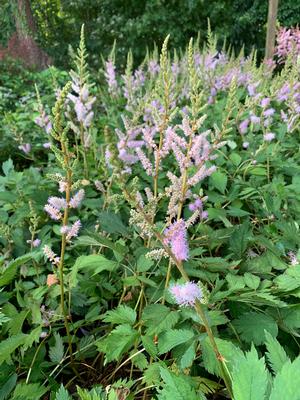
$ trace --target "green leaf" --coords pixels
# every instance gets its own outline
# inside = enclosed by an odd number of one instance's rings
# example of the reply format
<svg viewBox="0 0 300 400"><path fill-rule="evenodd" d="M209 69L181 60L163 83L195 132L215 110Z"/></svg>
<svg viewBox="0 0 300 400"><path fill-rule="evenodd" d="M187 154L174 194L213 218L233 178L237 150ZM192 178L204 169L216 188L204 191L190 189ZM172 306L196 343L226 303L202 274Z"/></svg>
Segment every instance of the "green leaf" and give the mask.
<svg viewBox="0 0 300 400"><path fill-rule="evenodd" d="M190 340L194 335L193 331L192 331L185 329L170 329L165 332L159 336L158 345L159 353L162 354L166 353L175 347Z"/></svg>
<svg viewBox="0 0 300 400"><path fill-rule="evenodd" d="M196 400L205 399L205 396L200 393L197 394L195 390L191 385L188 379L185 375L179 375L179 376L165 368L160 367L160 375L164 382L163 389L159 392L158 399L159 400Z"/></svg>
<svg viewBox="0 0 300 400"><path fill-rule="evenodd" d="M106 355L106 361L109 362L114 360L118 361L122 355L124 353L128 351L130 347L133 347L135 342L138 337L138 332L129 325L125 324L126 325L120 325L113 330L108 336L102 339L95 343L99 350L104 352Z"/></svg>
<svg viewBox="0 0 300 400"><path fill-rule="evenodd" d="M61 385L59 389L56 393L56 395L55 400L72 400L72 397L70 396L68 391L64 388L62 384Z"/></svg>
<svg viewBox="0 0 300 400"><path fill-rule="evenodd" d="M59 364L63 358L64 354L64 348L63 341L61 337L58 333L54 333L55 342L54 346L51 346L49 350L49 356L51 361L55 363Z"/></svg>
<svg viewBox="0 0 300 400"><path fill-rule="evenodd" d="M110 260L108 260L105 256L98 254L100 255L95 255L81 256L77 258L73 268L76 270L76 269L80 270L85 269L89 271L93 272L93 276L101 272L106 271L113 271L118 266L117 262Z"/></svg>
<svg viewBox="0 0 300 400"><path fill-rule="evenodd" d="M0 341L0 365L5 361L10 359L11 354L19 347L25 343L27 336L27 335L21 333L10 337L5 340Z"/></svg>
<svg viewBox="0 0 300 400"><path fill-rule="evenodd" d="M247 248L248 240L249 242L250 232L248 220L241 225L238 226L234 231L230 238L230 248L239 260L240 259L241 259L244 253Z"/></svg>
<svg viewBox="0 0 300 400"><path fill-rule="evenodd" d="M210 183L217 189L222 193L223 193L224 195L227 184L227 175L219 171L215 171L210 177Z"/></svg>
<svg viewBox="0 0 300 400"><path fill-rule="evenodd" d="M265 330L270 333L274 337L276 337L278 333L278 327L275 320L270 316L266 314L252 312L247 313L243 314L237 319L232 322L242 339L248 343L254 343L255 345L259 345L264 343L265 334Z"/></svg>
<svg viewBox="0 0 300 400"><path fill-rule="evenodd" d="M128 324L132 325L135 323L137 314L136 315L136 311L129 307L125 305L121 305L116 308L116 309L109 311L106 312L103 319L104 322L109 322L115 324Z"/></svg>
<svg viewBox="0 0 300 400"><path fill-rule="evenodd" d="M273 387L269 400L284 400L282 399L291 400L300 400L300 373L299 375L300 367L300 359L299 357L292 362L286 362L281 369L281 370L276 376L274 380Z"/></svg>
<svg viewBox="0 0 300 400"><path fill-rule="evenodd" d="M142 316L142 320L147 328L147 334L149 335L153 334L158 334L164 331L172 328L177 322L179 318L179 314L178 311L172 311L167 307L163 305L157 304L153 304L145 307Z"/></svg>
<svg viewBox="0 0 300 400"><path fill-rule="evenodd" d="M111 233L119 233L123 235L127 235L128 231L126 227L122 221L119 215L111 212L104 211L99 214L99 218L101 229L106 232Z"/></svg>
<svg viewBox="0 0 300 400"><path fill-rule="evenodd" d="M260 282L260 278L250 273L246 272L244 275L244 279L247 286L252 289L255 290L259 287Z"/></svg>
<svg viewBox="0 0 300 400"><path fill-rule="evenodd" d="M19 266L24 264L33 258L34 253L30 253L19 257L16 259L10 262L7 266L2 272L0 278L0 287L9 284L14 278L17 272L17 270Z"/></svg>
<svg viewBox="0 0 300 400"><path fill-rule="evenodd" d="M265 400L265 395L267 390L268 382L268 375L265 366L264 359L259 359L257 352L253 346L250 352L247 352L246 355L238 358L232 372L232 377L234 400Z"/></svg>
<svg viewBox="0 0 300 400"><path fill-rule="evenodd" d="M142 255L138 258L137 263L137 272L145 272L147 271L153 266L154 262L154 261L145 257L145 255Z"/></svg>
<svg viewBox="0 0 300 400"><path fill-rule="evenodd" d="M43 387L42 388L39 384L33 383L35 384L31 384L19 383L15 389L11 400L37 400L41 398L47 391L47 388Z"/></svg>
<svg viewBox="0 0 300 400"><path fill-rule="evenodd" d="M285 351L278 341L269 333L265 332L267 352L266 355L269 363L272 369L275 374L281 371L282 368L285 363L289 361L289 359Z"/></svg>
<svg viewBox="0 0 300 400"><path fill-rule="evenodd" d="M8 398L8 397L14 388L16 384L17 380L17 374L14 373L14 374L9 377L4 384L0 389L0 400L7 400Z"/></svg>
<svg viewBox="0 0 300 400"><path fill-rule="evenodd" d="M9 158L7 161L3 162L2 167L3 172L6 177L9 173L9 172L14 170L14 167L12 159Z"/></svg>
<svg viewBox="0 0 300 400"><path fill-rule="evenodd" d="M216 356L209 339L206 335L205 340L201 341L201 345L203 356L203 361L205 369L210 373L216 375L220 377L222 376L220 369L219 362L216 357ZM232 342L217 338L214 339L216 343L219 351L222 356L226 361L227 368L231 371L233 367L235 360L243 354L241 350L232 343Z"/></svg>
<svg viewBox="0 0 300 400"><path fill-rule="evenodd" d="M118 253L123 255L126 251L125 247L118 243L113 242L107 238L98 234L94 234L93 236L85 235L79 236L76 240L73 247L86 246L104 247L109 248Z"/></svg>

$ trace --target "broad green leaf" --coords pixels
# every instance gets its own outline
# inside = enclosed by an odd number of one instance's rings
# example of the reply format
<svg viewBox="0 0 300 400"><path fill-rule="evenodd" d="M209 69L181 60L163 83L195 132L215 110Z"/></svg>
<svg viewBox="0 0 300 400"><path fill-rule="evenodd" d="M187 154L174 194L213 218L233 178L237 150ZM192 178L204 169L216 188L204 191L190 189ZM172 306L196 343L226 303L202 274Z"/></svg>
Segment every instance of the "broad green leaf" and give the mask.
<svg viewBox="0 0 300 400"><path fill-rule="evenodd" d="M300 356L292 362L286 362L282 367L280 371L274 379L273 388L271 392L270 398L269 400L300 400L300 373L299 375L300 367Z"/></svg>
<svg viewBox="0 0 300 400"><path fill-rule="evenodd" d="M217 189L222 193L223 193L224 195L227 184L227 175L219 171L215 171L210 177L210 183Z"/></svg>
<svg viewBox="0 0 300 400"><path fill-rule="evenodd" d="M105 256L98 254L100 255L95 255L81 256L77 258L73 268L76 270L76 269L81 270L85 269L84 270L92 272L94 276L95 275L104 271L112 271L118 266L117 262L110 260L108 260Z"/></svg>
<svg viewBox="0 0 300 400"><path fill-rule="evenodd" d="M43 387L36 383L31 384L21 383L20 382L15 389L11 400L37 400L41 398L47 391L47 387Z"/></svg>
<svg viewBox="0 0 300 400"><path fill-rule="evenodd" d="M7 266L2 272L1 270L0 281L0 287L9 284L14 278L17 272L18 267L26 263L33 258L34 254L35 253L30 253L19 257L16 259L10 262Z"/></svg>
<svg viewBox="0 0 300 400"><path fill-rule="evenodd" d="M61 337L58 333L54 333L54 336L55 342L54 346L51 346L49 350L49 357L52 362L59 364L63 358L64 354L64 348L63 341Z"/></svg>
<svg viewBox="0 0 300 400"><path fill-rule="evenodd" d="M185 399L192 400L198 400L205 399L205 396L199 393L197 394L195 390L185 375L179 375L179 376L165 368L160 367L160 375L164 382L163 389L159 393L158 400L181 400Z"/></svg>
<svg viewBox="0 0 300 400"><path fill-rule="evenodd" d="M266 343L267 351L266 355L269 363L274 373L276 374L281 371L282 368L285 363L289 361L289 359L285 351L278 341L269 333L265 331Z"/></svg>
<svg viewBox="0 0 300 400"><path fill-rule="evenodd" d="M27 336L27 335L20 333L18 334L10 337L0 342L0 365L5 361L10 359L12 353L19 347L25 343Z"/></svg>
<svg viewBox="0 0 300 400"><path fill-rule="evenodd" d="M14 388L16 384L17 380L17 374L14 373L14 374L9 377L4 384L0 389L0 400L7 400L10 394Z"/></svg>
<svg viewBox="0 0 300 400"><path fill-rule="evenodd" d="M103 319L104 322L109 322L115 324L128 324L132 325L135 323L137 314L135 310L125 305L121 305L116 308L117 309L111 310L106 312Z"/></svg>
<svg viewBox="0 0 300 400"><path fill-rule="evenodd" d="M278 332L278 327L275 320L270 316L266 314L253 312L250 312L243 314L237 319L232 322L238 332L243 340L248 343L254 343L255 345L259 345L264 343L265 334L265 330L270 333L274 337L276 337Z"/></svg>
<svg viewBox="0 0 300 400"><path fill-rule="evenodd" d="M247 246L251 233L249 228L249 224L246 220L246 222L236 227L233 233L230 238L230 248L239 260L242 258L244 253L247 248Z"/></svg>
<svg viewBox="0 0 300 400"><path fill-rule="evenodd" d="M221 375L220 367L214 351L207 335L204 340L201 341L201 347L203 355L203 361L205 369L210 373L216 375L220 377ZM232 343L232 342L217 338L214 339L216 343L219 351L222 356L226 361L227 368L231 371L233 367L235 360L243 354L241 350Z"/></svg>
<svg viewBox="0 0 300 400"><path fill-rule="evenodd" d="M255 275L254 275L250 273L246 272L243 277L244 277L245 282L248 287L254 290L256 290L259 286L260 282L260 278Z"/></svg>
<svg viewBox="0 0 300 400"><path fill-rule="evenodd" d="M106 361L109 362L114 360L118 361L123 353L127 352L133 346L139 335L137 331L127 324L123 325L120 325L113 330L108 336L102 339L95 343L99 350L106 354Z"/></svg>
<svg viewBox="0 0 300 400"><path fill-rule="evenodd" d="M175 347L190 340L194 335L193 331L192 331L185 329L170 329L163 333L159 336L158 345L159 353L162 354L166 353Z"/></svg>
<svg viewBox="0 0 300 400"><path fill-rule="evenodd" d="M72 400L72 398L69 394L69 393L63 386L62 384L59 389L56 393L56 395L55 400Z"/></svg>
<svg viewBox="0 0 300 400"><path fill-rule="evenodd" d="M245 356L242 356L237 359L232 372L232 383L233 388L234 400L265 400L265 395L267 390L268 382L268 375L265 366L264 359L259 359L257 352L253 346L250 351L245 354Z"/></svg>
<svg viewBox="0 0 300 400"><path fill-rule="evenodd" d="M111 212L104 211L99 214L99 218L101 229L106 232L111 233L119 233L123 235L127 235L128 231L126 227L122 221L119 215Z"/></svg>
<svg viewBox="0 0 300 400"><path fill-rule="evenodd" d="M146 306L143 312L142 316L142 320L147 328L147 335L155 334L157 335L165 330L171 329L178 321L179 317L178 311L172 311L167 307L163 305L157 304L151 304L153 305Z"/></svg>

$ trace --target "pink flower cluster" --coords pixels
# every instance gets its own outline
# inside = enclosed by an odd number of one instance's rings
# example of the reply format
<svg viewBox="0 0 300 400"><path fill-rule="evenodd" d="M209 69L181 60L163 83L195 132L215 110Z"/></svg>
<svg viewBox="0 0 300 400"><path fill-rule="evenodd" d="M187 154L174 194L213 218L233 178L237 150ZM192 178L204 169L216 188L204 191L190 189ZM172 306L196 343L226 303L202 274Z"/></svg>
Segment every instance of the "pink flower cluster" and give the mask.
<svg viewBox="0 0 300 400"><path fill-rule="evenodd" d="M62 214L61 210L63 210L67 207L74 208L78 208L80 205L84 197L85 193L83 189L80 189L73 197L72 196L68 205L66 201L64 198L62 198L53 196L48 198L48 203L44 206L44 210L49 214L50 218L57 221L62 219Z"/></svg>
<svg viewBox="0 0 300 400"><path fill-rule="evenodd" d="M287 57L291 54L298 56L300 53L300 31L299 27L291 28L281 27L277 33L275 54L279 57L278 58L279 63L283 63Z"/></svg>
<svg viewBox="0 0 300 400"><path fill-rule="evenodd" d="M71 226L62 226L60 230L61 233L66 235L66 239L67 241L71 241L71 239L78 236L79 229L81 228L81 224L80 220L78 220Z"/></svg>
<svg viewBox="0 0 300 400"><path fill-rule="evenodd" d="M169 290L178 305L183 306L194 306L195 304L196 299L201 300L203 296L202 292L198 285L196 283L192 282L186 282L188 283L180 284L175 284L171 286Z"/></svg>
<svg viewBox="0 0 300 400"><path fill-rule="evenodd" d="M186 225L183 219L180 219L167 228L164 233L164 240L165 244L170 245L172 251L177 260L180 261L187 260L189 255L189 251L187 237Z"/></svg>

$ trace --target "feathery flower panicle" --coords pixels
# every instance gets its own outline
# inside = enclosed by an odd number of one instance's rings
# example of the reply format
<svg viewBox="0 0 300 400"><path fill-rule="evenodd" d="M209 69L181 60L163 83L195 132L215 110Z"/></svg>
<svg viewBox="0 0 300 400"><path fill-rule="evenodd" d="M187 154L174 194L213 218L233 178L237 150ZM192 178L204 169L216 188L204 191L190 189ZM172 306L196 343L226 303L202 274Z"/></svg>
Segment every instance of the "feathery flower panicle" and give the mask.
<svg viewBox="0 0 300 400"><path fill-rule="evenodd" d="M260 117L257 116L253 114L250 116L250 120L252 124L258 124L256 125L260 124Z"/></svg>
<svg viewBox="0 0 300 400"><path fill-rule="evenodd" d="M43 252L44 254L53 265L58 265L60 262L60 257L57 256L52 250L49 246L45 245L43 248Z"/></svg>
<svg viewBox="0 0 300 400"><path fill-rule="evenodd" d="M69 206L71 208L78 208L80 205L84 197L85 193L86 192L82 189L81 189L70 199Z"/></svg>
<svg viewBox="0 0 300 400"><path fill-rule="evenodd" d="M246 134L248 129L249 123L249 119L246 119L240 123L239 126L239 131L241 135L242 135Z"/></svg>
<svg viewBox="0 0 300 400"><path fill-rule="evenodd" d="M29 154L29 153L31 150L31 144L27 143L20 145L17 147L25 153L25 154Z"/></svg>
<svg viewBox="0 0 300 400"><path fill-rule="evenodd" d="M139 158L140 161L145 171L148 176L152 176L153 174L153 169L152 165L150 161L141 148L136 148L136 153Z"/></svg>
<svg viewBox="0 0 300 400"><path fill-rule="evenodd" d="M70 227L69 228L66 236L66 240L69 241L73 238L78 236L78 233L81 227L81 223L80 220L78 220Z"/></svg>
<svg viewBox="0 0 300 400"><path fill-rule="evenodd" d="M32 240L27 240L27 243L33 245L31 246L35 248L37 247L41 244L41 240L37 238L38 239Z"/></svg>
<svg viewBox="0 0 300 400"><path fill-rule="evenodd" d="M167 228L164 233L164 240L165 244L170 245L172 251L177 260L180 261L187 260L189 256L189 251L187 237L186 225L183 219L180 219Z"/></svg>
<svg viewBox="0 0 300 400"><path fill-rule="evenodd" d="M109 61L105 62L105 68L106 68L105 72L105 76L108 86L109 91L111 94L115 94L117 93L118 85L116 78L115 66L112 60L107 60Z"/></svg>
<svg viewBox="0 0 300 400"><path fill-rule="evenodd" d="M65 199L63 198L61 198L53 196L48 198L48 202L50 205L58 210L65 209L67 204Z"/></svg>
<svg viewBox="0 0 300 400"><path fill-rule="evenodd" d="M170 287L169 290L176 302L179 306L194 306L197 299L201 300L203 296L202 290L200 288L196 283L192 282L187 282L183 284L175 284Z"/></svg>
<svg viewBox="0 0 300 400"><path fill-rule="evenodd" d="M274 138L275 140L275 134L271 132L267 133L263 136L263 137L265 141L269 142L273 140Z"/></svg>
<svg viewBox="0 0 300 400"><path fill-rule="evenodd" d="M61 213L58 209L54 207L49 204L46 204L44 207L44 209L49 215L51 219L56 220L60 220L62 218L62 214Z"/></svg>

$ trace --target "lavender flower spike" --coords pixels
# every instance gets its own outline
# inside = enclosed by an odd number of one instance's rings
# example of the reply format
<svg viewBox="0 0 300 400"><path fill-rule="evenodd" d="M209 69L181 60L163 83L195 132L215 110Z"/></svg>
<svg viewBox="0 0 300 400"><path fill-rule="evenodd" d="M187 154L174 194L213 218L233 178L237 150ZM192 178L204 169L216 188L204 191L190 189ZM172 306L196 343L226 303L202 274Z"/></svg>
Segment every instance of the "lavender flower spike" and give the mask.
<svg viewBox="0 0 300 400"><path fill-rule="evenodd" d="M77 220L69 229L67 233L66 240L69 241L74 237L77 237L78 235L79 229L81 228L81 224L80 220Z"/></svg>
<svg viewBox="0 0 300 400"><path fill-rule="evenodd" d="M75 208L79 207L84 197L85 193L83 189L80 189L70 200L69 204L70 208Z"/></svg>
<svg viewBox="0 0 300 400"><path fill-rule="evenodd" d="M50 260L53 265L58 265L60 261L60 257L57 256L52 250L49 246L45 245L43 248L43 252L48 259Z"/></svg>
<svg viewBox="0 0 300 400"><path fill-rule="evenodd" d="M178 261L187 260L189 255L189 251L187 239L186 225L183 219L180 219L172 224L170 227L165 230L165 244L169 244L174 255Z"/></svg>
<svg viewBox="0 0 300 400"><path fill-rule="evenodd" d="M198 285L196 283L192 282L186 282L188 283L180 284L175 284L171 286L169 290L172 295L179 306L194 306L195 304L196 299L200 300L203 296L202 292Z"/></svg>

